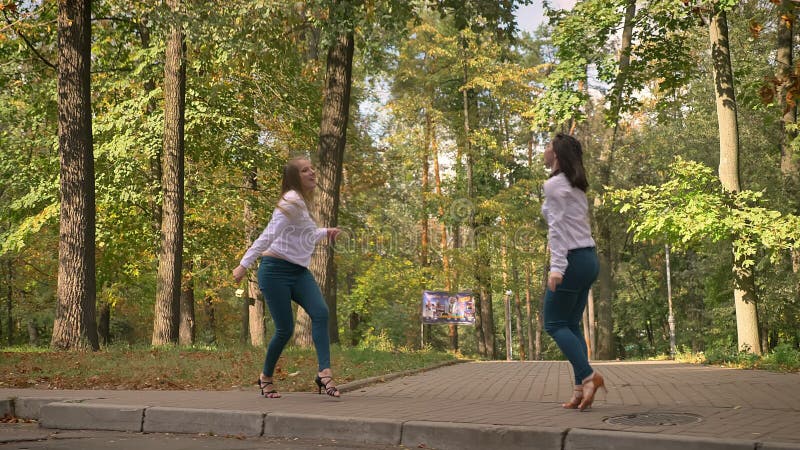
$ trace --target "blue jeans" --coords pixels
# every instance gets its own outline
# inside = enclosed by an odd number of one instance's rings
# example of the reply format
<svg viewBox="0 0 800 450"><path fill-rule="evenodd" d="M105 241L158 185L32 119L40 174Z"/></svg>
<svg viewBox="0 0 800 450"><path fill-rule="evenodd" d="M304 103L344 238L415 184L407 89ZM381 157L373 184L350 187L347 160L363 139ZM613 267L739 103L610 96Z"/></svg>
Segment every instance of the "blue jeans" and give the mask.
<svg viewBox="0 0 800 450"><path fill-rule="evenodd" d="M544 311L545 330L553 339L572 365L574 373L576 385L581 384L584 379L594 372L588 361L587 348L580 325L588 300L589 291L598 274L599 268L597 255L594 247L578 249L569 250L567 257L568 264L562 283L558 285L555 292L546 288Z"/></svg>
<svg viewBox="0 0 800 450"><path fill-rule="evenodd" d="M273 376L276 364L285 346L293 335L294 329L294 320L291 304L292 299L306 311L312 321L312 337L317 353L319 371L330 367L330 348L328 330L328 307L324 300L319 287L310 271L305 267L277 258L266 256L261 259L257 275L259 286L269 310L275 326L275 331L268 346L265 358L263 373L269 377Z"/></svg>

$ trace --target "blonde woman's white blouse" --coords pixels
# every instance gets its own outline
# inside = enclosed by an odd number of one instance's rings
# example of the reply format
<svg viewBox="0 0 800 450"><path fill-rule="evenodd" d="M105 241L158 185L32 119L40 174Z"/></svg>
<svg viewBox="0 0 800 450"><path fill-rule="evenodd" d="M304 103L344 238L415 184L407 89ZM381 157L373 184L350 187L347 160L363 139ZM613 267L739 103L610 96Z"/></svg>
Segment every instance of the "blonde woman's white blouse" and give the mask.
<svg viewBox="0 0 800 450"><path fill-rule="evenodd" d="M247 268L253 263L258 256L263 256L268 253L304 267L308 267L316 244L320 240L326 236L327 228L319 228L310 215L304 200L298 192L292 190L285 193L274 212L268 225L247 251L241 260L240 265Z"/></svg>

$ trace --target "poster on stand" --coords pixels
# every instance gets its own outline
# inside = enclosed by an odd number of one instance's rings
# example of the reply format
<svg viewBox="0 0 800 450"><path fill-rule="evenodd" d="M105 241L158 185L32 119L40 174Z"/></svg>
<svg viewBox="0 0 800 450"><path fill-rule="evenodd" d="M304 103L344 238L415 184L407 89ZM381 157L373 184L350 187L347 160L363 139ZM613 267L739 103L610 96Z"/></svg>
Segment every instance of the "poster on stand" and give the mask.
<svg viewBox="0 0 800 450"><path fill-rule="evenodd" d="M453 293L440 291L423 291L422 300L422 322L425 324L445 324L474 325L475 317L473 294L470 292Z"/></svg>

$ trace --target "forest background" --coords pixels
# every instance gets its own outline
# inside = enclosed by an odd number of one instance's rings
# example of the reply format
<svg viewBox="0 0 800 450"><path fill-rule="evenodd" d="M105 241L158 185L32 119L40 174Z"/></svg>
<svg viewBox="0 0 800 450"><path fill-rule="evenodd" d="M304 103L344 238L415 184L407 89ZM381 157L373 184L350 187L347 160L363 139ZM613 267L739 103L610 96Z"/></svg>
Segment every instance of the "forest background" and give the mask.
<svg viewBox="0 0 800 450"><path fill-rule="evenodd" d="M81 54L64 55L58 44L80 20L59 20L59 3L0 1L0 149L0 275L3 281L0 339L5 344L69 349L121 345L263 346L272 329L253 281L237 287L229 274L248 245L266 224L278 198L282 165L292 156L307 155L319 167L321 190L314 212L321 226L338 226L346 231L338 243L321 245L312 265L331 309L331 339L343 347L409 350L424 347L483 358L544 359L561 357L553 342L542 332L541 301L548 258L541 186L547 175L540 153L554 132L572 133L584 143L594 230L602 267L583 325L594 359L640 358L684 352L729 355L781 352L796 355L800 344L800 282L798 148L795 98L798 92L796 5L791 0L695 1L582 0L567 10L543 1L548 21L531 33L518 30L516 10L532 1L249 1L211 2L171 0L165 3L93 1L65 2L90 15L90 46ZM474 292L476 301L476 326L421 326L421 294L424 289ZM70 61L89 61L87 102L73 109L90 128L71 132L60 85ZM295 345L310 346L309 320L299 312ZM82 232L82 250L66 260L63 245ZM82 167L81 191L68 190L73 168ZM69 155L82 150L83 164L69 164Z"/></svg>

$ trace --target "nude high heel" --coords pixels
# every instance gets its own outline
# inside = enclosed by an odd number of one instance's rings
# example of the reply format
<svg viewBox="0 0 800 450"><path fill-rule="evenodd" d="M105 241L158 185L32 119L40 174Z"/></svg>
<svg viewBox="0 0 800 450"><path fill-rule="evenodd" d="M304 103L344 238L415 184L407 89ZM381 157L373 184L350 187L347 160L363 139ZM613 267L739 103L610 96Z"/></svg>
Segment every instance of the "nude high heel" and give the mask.
<svg viewBox="0 0 800 450"><path fill-rule="evenodd" d="M567 402L562 404L562 407L566 409L576 409L580 404L582 400L583 396L583 385L576 385L574 388L572 398Z"/></svg>
<svg viewBox="0 0 800 450"><path fill-rule="evenodd" d="M607 394L607 390L605 386L604 379L600 374L594 372L593 374L583 380L583 398L578 407L581 412L591 407L597 392L601 387Z"/></svg>

